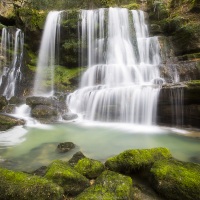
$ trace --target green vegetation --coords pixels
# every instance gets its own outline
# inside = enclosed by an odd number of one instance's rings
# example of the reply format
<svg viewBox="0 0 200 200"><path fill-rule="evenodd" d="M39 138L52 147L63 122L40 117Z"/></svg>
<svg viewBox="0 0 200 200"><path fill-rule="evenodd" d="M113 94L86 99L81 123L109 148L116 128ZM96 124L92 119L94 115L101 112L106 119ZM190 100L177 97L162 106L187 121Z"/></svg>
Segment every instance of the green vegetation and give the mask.
<svg viewBox="0 0 200 200"><path fill-rule="evenodd" d="M49 166L46 173L45 178L49 179L61 186L62 186L65 192L65 194L75 195L80 193L81 192L90 185L89 182L89 180L84 177L84 176L80 174L75 170L67 163L59 160L56 160Z"/></svg>
<svg viewBox="0 0 200 200"><path fill-rule="evenodd" d="M139 150L141 149L135 150L129 150L125 151L118 155L108 159L105 164L108 169L119 172L124 172L122 173L128 174L134 171L146 168L151 166L155 161L164 159L171 158L171 154L169 150L165 148L154 148L150 149L145 149Z"/></svg>
<svg viewBox="0 0 200 200"><path fill-rule="evenodd" d="M58 91L69 91L74 90L78 83L78 79L81 73L84 69L79 67L70 69L62 66L56 66L55 69L55 75L54 79L55 87L57 90Z"/></svg>
<svg viewBox="0 0 200 200"><path fill-rule="evenodd" d="M177 161L172 159L170 160L166 160L155 162L151 170L153 186L157 191L157 192L161 194L168 199L174 199L181 200L186 199L190 200L199 199L200 195L200 178L199 180L200 174L200 165L192 163L188 163Z"/></svg>
<svg viewBox="0 0 200 200"><path fill-rule="evenodd" d="M94 160L87 158L82 158L84 159L80 159L76 165L75 164L74 169L80 173L81 174L85 176L90 179L98 177L104 170L104 165L99 161Z"/></svg>
<svg viewBox="0 0 200 200"><path fill-rule="evenodd" d="M132 199L132 180L130 177L126 176L110 171L106 170L108 171L104 171L96 180L95 184L91 187L87 189L76 198L76 200L89 200L87 199L98 200L100 199L105 200L114 200L118 199L123 200L128 199Z"/></svg>
<svg viewBox="0 0 200 200"><path fill-rule="evenodd" d="M5 169L0 168L0 199L9 200L13 199L22 200L33 200L37 199L38 200L61 200L63 196L63 189L61 188L57 185L43 178L41 178L37 176L31 176L21 172L16 172Z"/></svg>

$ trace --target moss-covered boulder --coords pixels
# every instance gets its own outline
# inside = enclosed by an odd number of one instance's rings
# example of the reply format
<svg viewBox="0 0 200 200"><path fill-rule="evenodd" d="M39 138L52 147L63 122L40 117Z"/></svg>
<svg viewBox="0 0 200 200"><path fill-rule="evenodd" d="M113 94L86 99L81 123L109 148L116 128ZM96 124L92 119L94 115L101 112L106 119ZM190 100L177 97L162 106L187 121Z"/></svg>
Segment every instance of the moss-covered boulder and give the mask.
<svg viewBox="0 0 200 200"><path fill-rule="evenodd" d="M25 123L25 121L21 119L18 119L13 117L0 114L0 131L5 131L15 126L20 125L24 125Z"/></svg>
<svg viewBox="0 0 200 200"><path fill-rule="evenodd" d="M78 161L78 162L74 167L74 169L80 173L81 174L85 176L90 179L97 178L104 170L104 165L99 161L87 158L83 158Z"/></svg>
<svg viewBox="0 0 200 200"><path fill-rule="evenodd" d="M100 200L98 199L105 200L114 200L118 199L123 200L129 200L133 199L132 195L132 180L130 177L122 175L112 171L106 170L97 178L95 184L91 187L87 189L82 193L75 198L77 200L90 200L88 199L96 200Z"/></svg>
<svg viewBox="0 0 200 200"><path fill-rule="evenodd" d="M57 160L56 160L49 166L45 175L45 178L49 179L61 186L63 187L65 194L70 195L76 195L82 192L85 188L89 187L90 184L88 179L87 179L82 175L80 174L70 166L70 165L63 161Z"/></svg>
<svg viewBox="0 0 200 200"><path fill-rule="evenodd" d="M56 184L52 183L52 182L40 177L36 176L27 175L27 174L20 172L16 172L5 169L0 168L0 199L7 200L36 200L34 199L41 200L61 200L63 197L63 189Z"/></svg>
<svg viewBox="0 0 200 200"><path fill-rule="evenodd" d="M113 171L122 172L128 174L134 171L142 169L149 167L156 161L162 159L170 158L172 157L170 152L168 149L164 148L153 148L151 149L145 149L127 150L123 152L118 155L108 159L105 164L107 168Z"/></svg>
<svg viewBox="0 0 200 200"><path fill-rule="evenodd" d="M200 165L192 163L187 163L174 160L162 160L164 161L159 161L154 163L153 167L151 168L152 180L152 185L156 191L162 195L167 199L180 200L194 200L200 199Z"/></svg>

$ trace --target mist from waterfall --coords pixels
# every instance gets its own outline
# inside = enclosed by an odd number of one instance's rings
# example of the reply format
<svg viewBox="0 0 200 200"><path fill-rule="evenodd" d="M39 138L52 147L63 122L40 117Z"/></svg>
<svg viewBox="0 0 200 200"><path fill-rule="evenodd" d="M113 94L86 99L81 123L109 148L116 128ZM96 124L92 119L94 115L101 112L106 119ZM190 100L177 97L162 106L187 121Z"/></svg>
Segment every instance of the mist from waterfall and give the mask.
<svg viewBox="0 0 200 200"><path fill-rule="evenodd" d="M160 82L159 68L160 60L160 49L157 37L149 37L148 29L145 18L145 13L142 11L129 11L123 8L108 8L110 9L87 10L82 10L80 14L81 25L80 29L81 47L81 65L87 68L81 79L80 88L73 93L68 95L67 102L71 111L82 115L85 119L110 122L108 121L123 122L151 125L155 120L157 104L157 100L160 88L158 83Z"/></svg>
<svg viewBox="0 0 200 200"><path fill-rule="evenodd" d="M8 28L4 28L2 29L1 48L1 54L2 58L0 64L1 69L0 82L1 87L2 95L6 97L8 100L15 95L17 84L21 79L22 76L21 69L23 61L23 54L24 40L24 36L23 32L19 29Z"/></svg>
<svg viewBox="0 0 200 200"><path fill-rule="evenodd" d="M39 52L39 56L37 65L36 76L35 74L34 90L33 95L36 96L52 96L54 93L54 72L56 61L56 56L58 52L56 50L57 45L59 45L60 35L60 27L61 15L62 11L50 11L48 15L46 20L40 48Z"/></svg>

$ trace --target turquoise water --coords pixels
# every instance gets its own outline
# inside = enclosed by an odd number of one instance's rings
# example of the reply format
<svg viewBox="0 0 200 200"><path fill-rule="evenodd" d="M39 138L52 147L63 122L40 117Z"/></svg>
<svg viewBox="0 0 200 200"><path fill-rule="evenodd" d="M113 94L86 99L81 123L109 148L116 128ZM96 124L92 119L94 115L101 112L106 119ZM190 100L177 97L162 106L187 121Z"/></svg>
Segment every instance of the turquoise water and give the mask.
<svg viewBox="0 0 200 200"><path fill-rule="evenodd" d="M44 165L48 165L51 161L56 159L69 160L76 151L81 151L88 157L99 160L104 162L108 158L121 152L128 149L160 147L165 147L169 148L175 158L185 161L191 161L193 157L199 157L200 153L200 139L191 138L181 135L179 135L166 128L137 126L124 124L96 124L66 123L68 124L63 124L41 127L26 127L28 128L18 127L13 129L9 132L0 134L0 165L12 169L28 171L32 171ZM74 149L66 153L57 153L56 148L60 142L73 142L76 146Z"/></svg>

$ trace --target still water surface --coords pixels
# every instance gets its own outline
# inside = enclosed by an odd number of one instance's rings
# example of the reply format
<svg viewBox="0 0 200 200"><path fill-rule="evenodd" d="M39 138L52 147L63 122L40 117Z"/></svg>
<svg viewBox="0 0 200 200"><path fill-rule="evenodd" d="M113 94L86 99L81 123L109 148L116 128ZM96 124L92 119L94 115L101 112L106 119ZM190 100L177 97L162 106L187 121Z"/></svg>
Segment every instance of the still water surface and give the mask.
<svg viewBox="0 0 200 200"><path fill-rule="evenodd" d="M113 124L75 123L69 123L65 124L61 124L46 126L48 125L31 127L17 127L7 132L0 134L0 166L6 167L10 169L29 171L34 170L44 165L48 165L51 161L56 159L69 160L72 156L72 155L78 151L82 151L87 157L99 160L104 162L107 158L120 153L125 150L130 149L137 149L159 147L165 147L169 148L174 157L180 160L187 161L191 161L195 159L199 159L200 151L200 140L176 134L172 129L167 128L139 126L123 124ZM59 142L72 142L76 144L76 148L66 153L59 153L55 150Z"/></svg>

